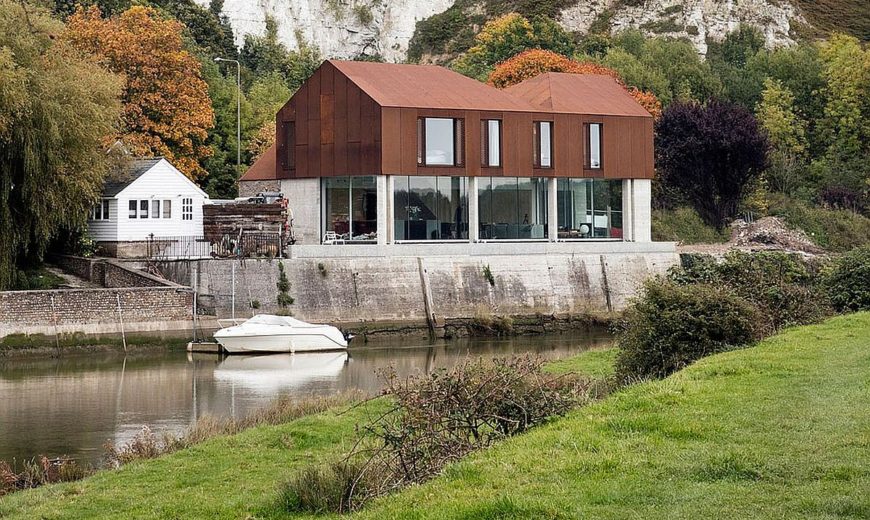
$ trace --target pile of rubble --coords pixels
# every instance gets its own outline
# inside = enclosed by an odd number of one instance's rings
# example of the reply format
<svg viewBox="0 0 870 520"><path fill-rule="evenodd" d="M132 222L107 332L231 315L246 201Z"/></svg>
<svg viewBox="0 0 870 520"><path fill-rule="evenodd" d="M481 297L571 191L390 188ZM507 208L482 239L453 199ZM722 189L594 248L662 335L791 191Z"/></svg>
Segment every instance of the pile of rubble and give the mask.
<svg viewBox="0 0 870 520"><path fill-rule="evenodd" d="M759 249L770 249L813 254L824 254L824 250L815 244L803 231L796 229L790 229L780 218L767 216L753 222L749 223L739 219L732 223L731 239L728 245L733 247Z"/></svg>

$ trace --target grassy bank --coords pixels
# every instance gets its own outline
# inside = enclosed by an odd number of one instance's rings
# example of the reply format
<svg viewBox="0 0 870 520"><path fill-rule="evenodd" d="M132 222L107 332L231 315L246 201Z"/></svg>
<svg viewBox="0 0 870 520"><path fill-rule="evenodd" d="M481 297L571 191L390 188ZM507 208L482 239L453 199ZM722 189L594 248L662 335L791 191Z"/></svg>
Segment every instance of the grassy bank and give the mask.
<svg viewBox="0 0 870 520"><path fill-rule="evenodd" d="M710 357L663 381L636 385L551 424L505 442L449 468L442 478L375 502L355 516L366 518L547 518L606 517L665 518L730 517L866 517L870 512L870 501L864 492L870 484L870 312L833 319L821 325L792 329L753 348ZM108 518L131 517L184 518L289 518L276 505L276 487L285 477L305 465L344 451L353 438L353 425L377 412L383 403L376 401L345 412L329 412L276 426L254 428L237 435L217 438L156 460L135 464L82 481L19 493L0 499L0 518ZM552 370L606 374L613 354L595 351L578 358L554 364Z"/></svg>

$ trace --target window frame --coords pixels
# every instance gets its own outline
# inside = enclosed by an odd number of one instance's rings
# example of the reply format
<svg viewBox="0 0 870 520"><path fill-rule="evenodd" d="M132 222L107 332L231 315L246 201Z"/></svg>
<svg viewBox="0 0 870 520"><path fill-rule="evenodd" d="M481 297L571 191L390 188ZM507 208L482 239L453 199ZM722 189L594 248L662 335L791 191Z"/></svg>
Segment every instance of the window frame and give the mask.
<svg viewBox="0 0 870 520"><path fill-rule="evenodd" d="M172 199L164 199L162 202L162 207L161 209L162 213L161 218L166 219L172 219Z"/></svg>
<svg viewBox="0 0 870 520"><path fill-rule="evenodd" d="M149 199L139 199L139 219L149 219L150 208Z"/></svg>
<svg viewBox="0 0 870 520"><path fill-rule="evenodd" d="M464 118L432 115L430 116L419 116L417 119L417 166L428 168L460 168L465 166L465 131ZM452 126L453 164L430 164L426 162L427 153L426 142L427 135L426 128L426 119L433 119L452 120Z"/></svg>
<svg viewBox="0 0 870 520"><path fill-rule="evenodd" d="M481 167L486 168L503 168L503 158L504 154L503 137L503 120L492 118L481 118ZM490 122L496 122L498 129L498 164L490 164Z"/></svg>
<svg viewBox="0 0 870 520"><path fill-rule="evenodd" d="M92 208L89 216L91 221L110 220L109 207L109 199L100 199Z"/></svg>
<svg viewBox="0 0 870 520"><path fill-rule="evenodd" d="M296 142L295 121L283 121L282 124L284 135L284 148L281 160L282 170L296 170L296 165L295 161L296 155Z"/></svg>
<svg viewBox="0 0 870 520"><path fill-rule="evenodd" d="M533 121L533 135L534 147L533 168L538 169L549 170L554 169L555 158L554 156L555 126L554 121L550 120ZM543 124L549 125L549 165L542 165L543 159L542 153L543 149L541 145L542 134L541 129Z"/></svg>
<svg viewBox="0 0 870 520"><path fill-rule="evenodd" d="M600 121L590 121L584 123L584 170L596 171L603 170L604 166L603 141L604 141L603 132L604 123ZM591 128L593 125L598 127L598 150L599 162L598 166L592 166L591 161L592 144L591 141Z"/></svg>
<svg viewBox="0 0 870 520"><path fill-rule="evenodd" d="M193 197L182 197L182 221L193 221Z"/></svg>
<svg viewBox="0 0 870 520"><path fill-rule="evenodd" d="M158 219L162 218L161 209L161 200L157 199L150 200L151 212L150 218L154 219Z"/></svg>
<svg viewBox="0 0 870 520"><path fill-rule="evenodd" d="M128 202L128 219L137 219L139 210L139 203L137 199L130 199Z"/></svg>

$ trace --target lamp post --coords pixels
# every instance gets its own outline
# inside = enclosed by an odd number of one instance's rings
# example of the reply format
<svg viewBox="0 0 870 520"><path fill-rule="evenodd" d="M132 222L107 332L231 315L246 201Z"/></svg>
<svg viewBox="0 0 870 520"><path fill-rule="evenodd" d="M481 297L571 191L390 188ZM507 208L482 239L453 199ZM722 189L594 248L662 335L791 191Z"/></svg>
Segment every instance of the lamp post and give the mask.
<svg viewBox="0 0 870 520"><path fill-rule="evenodd" d="M241 92L240 71L240 62L237 60L217 57L213 59L216 62L228 62L235 63L237 67L237 175L241 175L241 130L240 107Z"/></svg>

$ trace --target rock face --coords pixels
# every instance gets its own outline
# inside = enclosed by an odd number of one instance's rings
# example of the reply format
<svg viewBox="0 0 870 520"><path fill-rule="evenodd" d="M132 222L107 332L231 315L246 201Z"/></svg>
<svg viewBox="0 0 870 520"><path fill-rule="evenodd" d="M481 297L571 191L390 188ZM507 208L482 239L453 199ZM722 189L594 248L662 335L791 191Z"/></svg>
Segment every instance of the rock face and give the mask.
<svg viewBox="0 0 870 520"><path fill-rule="evenodd" d="M290 49L298 49L301 43L318 47L325 58L352 58L362 54L379 55L388 61L396 62L405 61L409 41L414 33L416 22L445 10L453 4L452 0L226 0L223 7L223 13L229 20L235 35L237 45L241 46L246 34L262 35L265 31L267 15L277 22L279 39ZM195 0L207 7L209 0Z"/></svg>
<svg viewBox="0 0 870 520"><path fill-rule="evenodd" d="M793 43L790 33L793 22L806 23L795 6L786 1L776 0L647 0L643 1L609 0L581 0L575 5L563 11L559 21L565 28L583 33L600 17L610 16L609 23L612 33L631 28L638 28L650 35L659 35L688 38L702 54L706 54L708 39L720 40L742 23L758 27L765 36L769 47L788 45Z"/></svg>
<svg viewBox="0 0 870 520"><path fill-rule="evenodd" d="M325 58L352 58L362 54L379 55L392 63L406 60L408 44L415 31L416 22L443 11L452 6L455 0L226 0L223 9L233 28L238 46L242 44L246 34L263 35L267 16L277 21L279 38L289 49L297 49L305 43L318 47ZM765 34L769 47L791 44L790 29L795 21L806 23L795 7L786 0L580 0L561 13L559 21L566 29L585 33L593 23L601 17L609 18L609 25L613 33L629 28L639 28L651 35L663 35L689 38L702 54L706 54L708 38L719 39L742 23L757 26ZM210 0L195 0L206 7Z"/></svg>

